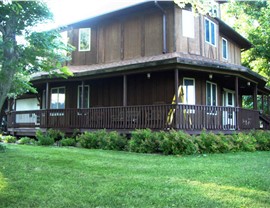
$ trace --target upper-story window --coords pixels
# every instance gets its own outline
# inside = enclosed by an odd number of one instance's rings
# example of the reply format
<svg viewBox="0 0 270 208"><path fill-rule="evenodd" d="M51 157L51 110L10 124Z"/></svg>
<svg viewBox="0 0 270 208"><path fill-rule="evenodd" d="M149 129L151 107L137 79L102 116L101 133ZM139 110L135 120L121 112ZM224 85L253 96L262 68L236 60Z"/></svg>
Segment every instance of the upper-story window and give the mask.
<svg viewBox="0 0 270 208"><path fill-rule="evenodd" d="M194 28L195 28L194 23L194 16L192 11L182 10L182 30L183 36L191 38L194 38L194 33L195 35Z"/></svg>
<svg viewBox="0 0 270 208"><path fill-rule="evenodd" d="M208 19L206 17L205 22L205 40L206 42L212 44L210 45L216 46L216 24Z"/></svg>
<svg viewBox="0 0 270 208"><path fill-rule="evenodd" d="M226 59L227 61L228 57L228 41L226 39L222 38L222 55L223 59Z"/></svg>
<svg viewBox="0 0 270 208"><path fill-rule="evenodd" d="M79 46L78 44L79 51L90 51L91 49L91 28L80 28L79 31Z"/></svg>

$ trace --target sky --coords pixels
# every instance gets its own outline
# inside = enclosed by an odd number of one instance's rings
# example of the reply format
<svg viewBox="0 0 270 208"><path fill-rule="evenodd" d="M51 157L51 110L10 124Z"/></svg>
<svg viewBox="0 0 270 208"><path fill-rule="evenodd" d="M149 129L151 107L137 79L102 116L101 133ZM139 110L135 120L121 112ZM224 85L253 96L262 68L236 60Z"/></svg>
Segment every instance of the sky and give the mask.
<svg viewBox="0 0 270 208"><path fill-rule="evenodd" d="M67 0L47 0L48 5L54 16L55 24L54 22L53 27L57 27L62 26L81 20L96 16L100 14L106 13L110 11L112 11L132 5L137 4L147 0L71 0L73 1Z"/></svg>

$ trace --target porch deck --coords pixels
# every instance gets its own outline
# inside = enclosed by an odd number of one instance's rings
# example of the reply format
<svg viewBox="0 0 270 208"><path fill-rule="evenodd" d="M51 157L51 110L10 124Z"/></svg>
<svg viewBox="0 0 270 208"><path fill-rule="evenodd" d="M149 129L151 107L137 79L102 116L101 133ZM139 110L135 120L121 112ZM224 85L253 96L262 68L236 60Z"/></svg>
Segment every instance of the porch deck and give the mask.
<svg viewBox="0 0 270 208"><path fill-rule="evenodd" d="M8 131L13 134L18 135L33 135L37 129L45 130L51 128L58 129L67 132L71 132L75 129L82 131L88 131L100 129L104 129L122 131L130 131L137 129L149 128L153 130L165 130L172 129L188 131L194 131L198 132L204 129L215 131L230 131L256 129L260 128L260 111L246 109L235 107L220 107L197 105L167 104L165 105L157 105L106 107L100 107L84 109L53 109L45 110L23 111L13 111L8 114Z"/></svg>

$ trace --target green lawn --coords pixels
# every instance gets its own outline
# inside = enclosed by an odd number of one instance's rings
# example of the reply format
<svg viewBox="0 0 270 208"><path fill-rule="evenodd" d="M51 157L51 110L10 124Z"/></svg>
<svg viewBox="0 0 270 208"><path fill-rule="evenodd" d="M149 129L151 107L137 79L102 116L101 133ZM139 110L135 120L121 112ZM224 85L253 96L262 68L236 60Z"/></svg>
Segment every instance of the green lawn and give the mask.
<svg viewBox="0 0 270 208"><path fill-rule="evenodd" d="M6 153L0 153L0 207L97 207L270 207L270 152L216 154L201 156L184 156L186 157L152 155L123 152L81 149L77 148L66 148L50 147L7 145L8 149Z"/></svg>

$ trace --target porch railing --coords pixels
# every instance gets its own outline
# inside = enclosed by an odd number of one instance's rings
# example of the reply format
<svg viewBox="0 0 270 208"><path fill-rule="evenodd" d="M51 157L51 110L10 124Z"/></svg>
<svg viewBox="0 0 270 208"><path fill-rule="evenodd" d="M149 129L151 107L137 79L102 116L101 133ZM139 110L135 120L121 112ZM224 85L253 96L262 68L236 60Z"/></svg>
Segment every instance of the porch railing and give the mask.
<svg viewBox="0 0 270 208"><path fill-rule="evenodd" d="M158 129L167 129L171 128L175 129L192 130L200 130L204 129L211 130L218 130L253 129L259 128L259 111L250 110L233 107L220 107L197 105L153 105L118 107L100 107L85 109L54 109L46 110L24 111L14 111L9 113L8 118L8 128L31 128L36 127L47 128L70 129L104 129L139 129L143 128Z"/></svg>

